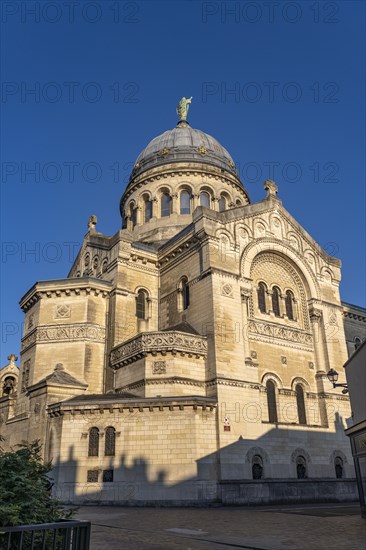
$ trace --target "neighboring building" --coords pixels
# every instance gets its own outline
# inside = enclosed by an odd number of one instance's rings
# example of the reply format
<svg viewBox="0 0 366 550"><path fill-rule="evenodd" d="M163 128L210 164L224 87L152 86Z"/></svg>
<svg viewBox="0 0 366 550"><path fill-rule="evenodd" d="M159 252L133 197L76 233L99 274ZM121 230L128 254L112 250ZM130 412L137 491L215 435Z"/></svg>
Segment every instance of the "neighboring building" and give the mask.
<svg viewBox="0 0 366 550"><path fill-rule="evenodd" d="M365 339L366 331L366 310L358 306L342 302L344 317L344 325L348 355L351 356L354 352L362 343Z"/></svg>
<svg viewBox="0 0 366 550"><path fill-rule="evenodd" d="M353 426L346 430L346 434L350 437L355 466L362 516L366 518L366 342L363 342L345 364L346 375L350 398L351 402Z"/></svg>
<svg viewBox="0 0 366 550"><path fill-rule="evenodd" d="M364 339L365 325L353 312L365 320L366 311L339 301L340 261L328 255L283 207L274 181L265 181L266 198L252 205L229 153L211 136L190 127L182 114L177 127L152 140L138 157L120 204L123 226L113 237L96 232L96 217L92 215L83 245L67 278L36 283L19 302L25 314L19 383L1 398L2 432L9 447L23 440L41 439L46 457L54 459L57 494L67 502L170 503L181 504L219 501L229 503L284 502L321 499L349 500L357 497L349 442L343 431L350 414L349 398L333 388L325 375L331 366L341 372L348 355L343 323Z"/></svg>

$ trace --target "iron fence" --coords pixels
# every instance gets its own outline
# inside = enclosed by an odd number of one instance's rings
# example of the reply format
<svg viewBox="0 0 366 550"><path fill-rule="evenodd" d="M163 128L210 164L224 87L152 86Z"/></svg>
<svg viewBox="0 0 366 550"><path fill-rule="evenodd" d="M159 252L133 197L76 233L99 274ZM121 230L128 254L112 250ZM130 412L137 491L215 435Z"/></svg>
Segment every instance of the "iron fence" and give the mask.
<svg viewBox="0 0 366 550"><path fill-rule="evenodd" d="M61 521L54 523L25 525L6 527L0 527L0 550L89 550L90 544L90 522L82 521Z"/></svg>

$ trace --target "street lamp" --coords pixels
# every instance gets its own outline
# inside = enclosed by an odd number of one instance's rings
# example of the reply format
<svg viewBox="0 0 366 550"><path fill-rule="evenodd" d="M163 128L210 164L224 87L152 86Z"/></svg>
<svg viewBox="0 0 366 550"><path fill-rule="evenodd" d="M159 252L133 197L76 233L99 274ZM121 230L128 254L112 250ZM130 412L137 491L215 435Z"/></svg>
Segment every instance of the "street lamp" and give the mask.
<svg viewBox="0 0 366 550"><path fill-rule="evenodd" d="M327 375L328 380L333 384L333 388L339 387L343 387L344 388L342 391L343 395L348 393L348 385L345 383L337 383L338 377L339 376L337 371L331 368L328 372Z"/></svg>

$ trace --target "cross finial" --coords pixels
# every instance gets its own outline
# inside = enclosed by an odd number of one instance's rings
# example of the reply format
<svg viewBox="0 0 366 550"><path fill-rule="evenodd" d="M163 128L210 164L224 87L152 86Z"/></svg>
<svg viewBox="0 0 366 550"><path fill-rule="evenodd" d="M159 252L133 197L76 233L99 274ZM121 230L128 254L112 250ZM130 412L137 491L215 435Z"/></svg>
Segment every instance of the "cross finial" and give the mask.
<svg viewBox="0 0 366 550"><path fill-rule="evenodd" d="M278 188L276 184L273 180L266 180L264 183L264 188L267 192L267 198L271 196L276 196L278 191Z"/></svg>
<svg viewBox="0 0 366 550"><path fill-rule="evenodd" d="M10 362L10 363L14 364L13 363L18 360L18 356L17 356L14 354L10 354L7 358Z"/></svg>

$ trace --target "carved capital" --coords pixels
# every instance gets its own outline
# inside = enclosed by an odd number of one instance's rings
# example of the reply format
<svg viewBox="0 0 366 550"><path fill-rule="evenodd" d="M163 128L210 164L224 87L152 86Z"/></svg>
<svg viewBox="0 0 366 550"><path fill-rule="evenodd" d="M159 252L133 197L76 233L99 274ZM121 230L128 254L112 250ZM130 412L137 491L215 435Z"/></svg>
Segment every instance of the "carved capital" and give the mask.
<svg viewBox="0 0 366 550"><path fill-rule="evenodd" d="M314 323L316 323L320 321L322 317L322 311L318 309L313 307L309 311L310 320Z"/></svg>

